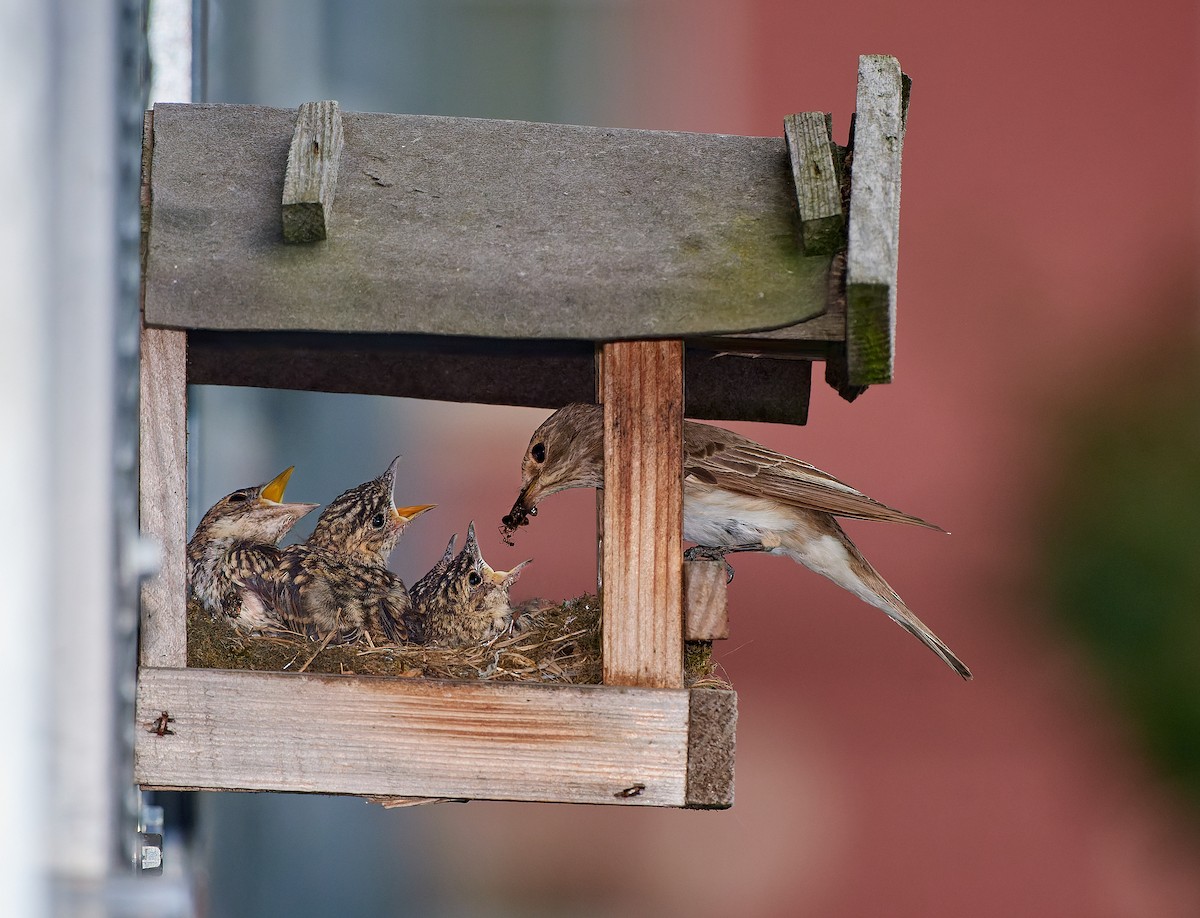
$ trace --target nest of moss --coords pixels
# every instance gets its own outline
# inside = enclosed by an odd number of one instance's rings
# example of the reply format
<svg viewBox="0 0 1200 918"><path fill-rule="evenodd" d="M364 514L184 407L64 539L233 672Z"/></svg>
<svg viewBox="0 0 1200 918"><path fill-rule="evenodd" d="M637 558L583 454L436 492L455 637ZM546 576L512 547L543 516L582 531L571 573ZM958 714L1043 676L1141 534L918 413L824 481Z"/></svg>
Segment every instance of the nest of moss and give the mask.
<svg viewBox="0 0 1200 918"><path fill-rule="evenodd" d="M328 644L288 630L248 636L223 620L214 620L193 601L188 604L188 663L190 667L389 676L411 678L473 679L493 681L521 681L554 684L599 684L601 680L601 601L592 594L556 603L535 598L518 606L513 629L486 643L464 647L445 647L409 644L376 644L365 638L353 644ZM685 657L685 684L727 688L727 683L714 674L710 642L687 642Z"/></svg>

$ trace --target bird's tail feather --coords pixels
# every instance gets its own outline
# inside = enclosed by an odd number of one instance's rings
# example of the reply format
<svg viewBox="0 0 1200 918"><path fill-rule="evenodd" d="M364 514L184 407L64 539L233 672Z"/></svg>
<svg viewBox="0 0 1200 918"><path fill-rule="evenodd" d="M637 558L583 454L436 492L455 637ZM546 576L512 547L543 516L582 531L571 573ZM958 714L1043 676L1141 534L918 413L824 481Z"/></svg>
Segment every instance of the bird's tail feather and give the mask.
<svg viewBox="0 0 1200 918"><path fill-rule="evenodd" d="M886 613L894 621L922 642L965 680L971 680L973 676L970 670L931 629L927 626L910 610L899 596L858 550L849 539L845 538L848 549L863 567L864 580L878 600L867 600Z"/></svg>
<svg viewBox="0 0 1200 918"><path fill-rule="evenodd" d="M814 563L812 555L798 546L788 545L786 539L781 549L798 562L822 574L868 603L885 612L890 618L923 643L965 680L973 679L971 671L905 604L900 597L866 559L833 519L828 518L832 531L828 534L839 541L852 562L849 566L833 563Z"/></svg>

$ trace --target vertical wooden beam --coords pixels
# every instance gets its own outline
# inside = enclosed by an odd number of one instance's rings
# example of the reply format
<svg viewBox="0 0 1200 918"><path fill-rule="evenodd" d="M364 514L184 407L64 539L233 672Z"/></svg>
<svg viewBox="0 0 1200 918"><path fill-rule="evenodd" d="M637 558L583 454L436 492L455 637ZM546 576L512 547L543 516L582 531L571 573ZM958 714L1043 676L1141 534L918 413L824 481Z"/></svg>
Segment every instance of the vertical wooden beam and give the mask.
<svg viewBox="0 0 1200 918"><path fill-rule="evenodd" d="M904 80L897 59L883 55L865 55L860 58L854 127L847 255L847 347L848 381L853 387L892 382L894 360L895 313L902 155L907 97Z"/></svg>
<svg viewBox="0 0 1200 918"><path fill-rule="evenodd" d="M727 573L724 563L720 561L697 560L683 562L684 637L688 641L709 641L729 638L727 606Z"/></svg>
<svg viewBox="0 0 1200 918"><path fill-rule="evenodd" d="M833 146L829 133L827 116L819 111L789 115L785 119L785 137L790 157L800 219L801 245L806 255L832 254L840 250L844 242L844 221L841 190L833 156Z"/></svg>
<svg viewBox="0 0 1200 918"><path fill-rule="evenodd" d="M737 713L737 694L729 690L693 688L690 693L687 777L685 796L685 807L699 809L723 809L732 806L734 799L734 768Z"/></svg>
<svg viewBox="0 0 1200 918"><path fill-rule="evenodd" d="M603 497L603 530L602 569L604 596L603 677L605 684L677 688L683 685L682 632L682 496L683 346L680 340L617 342L601 346L604 429L605 486Z"/></svg>
<svg viewBox="0 0 1200 918"><path fill-rule="evenodd" d="M141 341L140 396L140 527L143 533L152 536L161 546L161 567L159 573L142 585L141 600L140 662L143 666L182 667L186 665L186 544L187 540L186 437L186 332L143 327Z"/></svg>
<svg viewBox="0 0 1200 918"><path fill-rule="evenodd" d="M306 243L325 239L330 226L339 165L344 139L340 109L337 101L306 102L299 107L288 157L283 190L281 215L284 241L291 243Z"/></svg>

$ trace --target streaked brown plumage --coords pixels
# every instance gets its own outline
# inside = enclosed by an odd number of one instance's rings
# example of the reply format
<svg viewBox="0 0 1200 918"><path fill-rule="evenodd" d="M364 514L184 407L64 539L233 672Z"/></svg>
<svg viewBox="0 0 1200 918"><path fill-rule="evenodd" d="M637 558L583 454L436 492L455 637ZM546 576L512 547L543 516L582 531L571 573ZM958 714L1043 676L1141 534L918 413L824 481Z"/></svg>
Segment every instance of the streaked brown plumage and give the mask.
<svg viewBox="0 0 1200 918"><path fill-rule="evenodd" d="M424 624L426 642L446 646L466 646L491 640L508 629L513 622L513 610L510 603L509 590L529 561L522 562L508 571L495 571L481 556L473 523L469 525L466 543L458 556L454 555L456 536L452 536L441 560L409 589L415 612Z"/></svg>
<svg viewBox="0 0 1200 918"><path fill-rule="evenodd" d="M311 503L283 503L282 498L294 467L289 467L269 482L256 486L239 489L223 497L206 511L187 546L188 583L192 595L211 616L223 615L240 628L251 630L263 627L265 622L244 613L239 596L239 586L249 577L261 574L276 564L281 552L277 544L296 522L319 505Z"/></svg>
<svg viewBox="0 0 1200 918"><path fill-rule="evenodd" d="M387 559L406 525L434 504L395 508L393 488L398 456L381 476L342 493L325 508L308 540L283 550L277 566L265 575L247 582L246 607L262 607L264 615L276 617L284 626L325 638L332 631L339 642L354 641L367 632L394 642L423 640L405 584L386 567Z"/></svg>
<svg viewBox="0 0 1200 918"><path fill-rule="evenodd" d="M806 462L783 455L723 428L687 421L684 427L684 538L697 543L701 556L720 557L732 551L759 551L785 555L826 577L882 611L924 643L966 680L971 678L970 670L914 615L847 537L834 517L897 522L941 530L934 524L879 503ZM502 524L508 535L535 515L538 502L552 493L574 487L603 487L603 409L600 405L570 404L551 415L532 435L522 463L522 490Z"/></svg>

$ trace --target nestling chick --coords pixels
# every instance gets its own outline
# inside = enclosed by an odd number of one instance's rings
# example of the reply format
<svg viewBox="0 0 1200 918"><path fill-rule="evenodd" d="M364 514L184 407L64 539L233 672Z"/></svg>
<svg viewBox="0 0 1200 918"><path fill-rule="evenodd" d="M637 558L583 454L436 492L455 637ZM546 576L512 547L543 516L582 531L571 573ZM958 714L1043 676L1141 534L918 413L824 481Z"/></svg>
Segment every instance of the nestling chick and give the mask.
<svg viewBox="0 0 1200 918"><path fill-rule="evenodd" d="M466 646L488 641L507 630L512 622L513 611L508 592L530 560L525 561L508 571L494 571L481 556L472 521L464 548L456 557L454 551L456 536L452 536L442 559L410 589L410 593L416 614L424 622L426 642L446 646Z"/></svg>
<svg viewBox="0 0 1200 918"><path fill-rule="evenodd" d="M722 557L728 552L757 551L784 555L822 575L882 611L925 644L964 679L971 679L971 672L930 629L915 616L848 538L834 517L899 522L943 531L936 525L883 505L809 464L774 451L728 430L685 420L683 440L684 502L683 537L698 544L687 556ZM508 536L535 515L538 502L550 494L573 487L603 488L603 406L572 403L553 413L532 435L522 463L522 490L501 528Z"/></svg>
<svg viewBox="0 0 1200 918"><path fill-rule="evenodd" d="M246 582L245 606L258 607L291 628L324 638L333 630L339 643L354 641L368 631L394 642L423 640L405 584L386 567L387 559L406 525L435 504L395 508L393 488L398 456L381 476L343 493L325 508L308 540L283 550L278 565L264 576Z"/></svg>
<svg viewBox="0 0 1200 918"><path fill-rule="evenodd" d="M283 495L294 467L289 467L268 483L235 491L215 503L203 516L187 546L188 585L192 595L211 616L223 615L240 628L252 631L268 624L256 616L245 614L239 595L239 586L249 577L262 574L277 563L281 552L277 544L296 522L319 505L311 503L282 503Z"/></svg>

